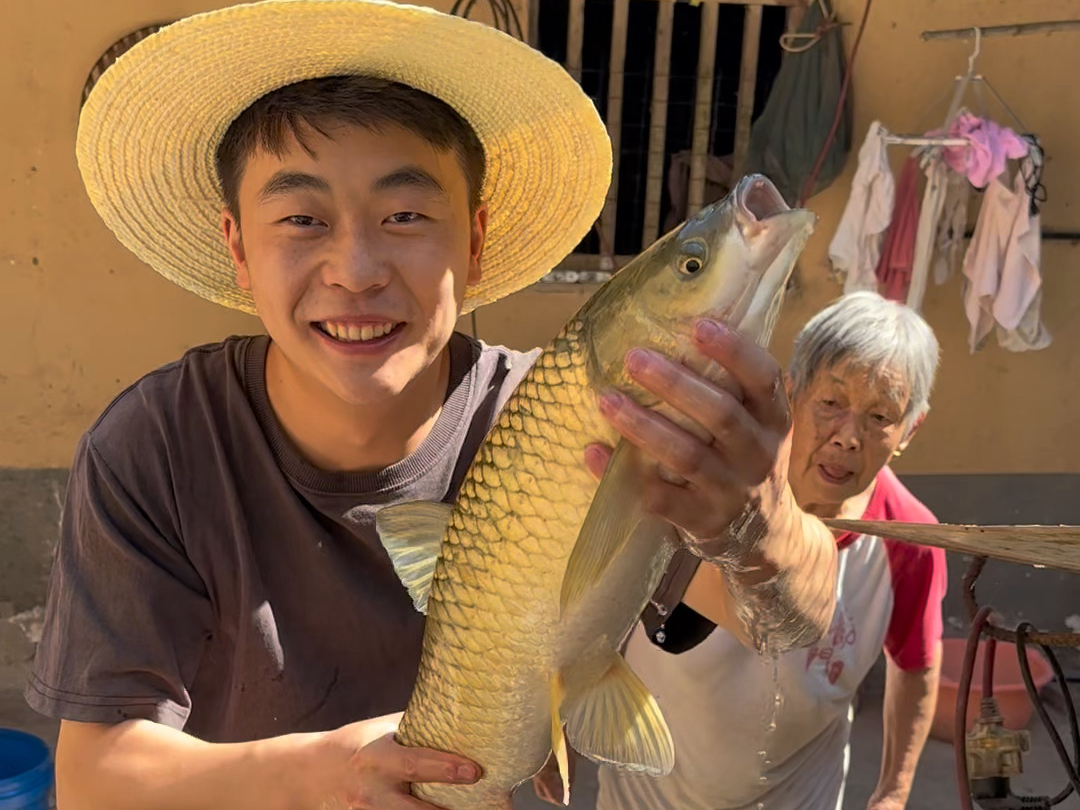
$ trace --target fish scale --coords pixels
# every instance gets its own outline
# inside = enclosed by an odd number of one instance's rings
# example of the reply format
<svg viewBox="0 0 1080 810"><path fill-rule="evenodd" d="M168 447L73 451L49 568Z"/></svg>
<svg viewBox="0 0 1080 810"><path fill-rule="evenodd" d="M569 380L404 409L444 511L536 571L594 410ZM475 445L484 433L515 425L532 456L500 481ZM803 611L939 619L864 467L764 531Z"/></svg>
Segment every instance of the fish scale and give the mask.
<svg viewBox="0 0 1080 810"><path fill-rule="evenodd" d="M547 757L549 745L537 746L531 735L520 734L522 722L547 726L547 717L501 711L506 694L533 681L546 681L556 662L542 659L541 650L555 649L550 637L558 632L559 596L563 572L597 484L582 462L586 445L599 437L613 440L613 431L601 418L590 391L585 359L578 337L583 324L573 321L543 353L508 401L468 473L451 517L429 596L423 658L413 694L397 733L400 743L456 752L486 764L485 778L493 785L490 797L479 796L474 788L430 784L414 786L414 794L443 807L483 807L487 797L492 807L506 807L507 779L516 784L522 775L500 773L500 762L520 762L523 755L539 768ZM521 434L542 442L522 441Z"/></svg>

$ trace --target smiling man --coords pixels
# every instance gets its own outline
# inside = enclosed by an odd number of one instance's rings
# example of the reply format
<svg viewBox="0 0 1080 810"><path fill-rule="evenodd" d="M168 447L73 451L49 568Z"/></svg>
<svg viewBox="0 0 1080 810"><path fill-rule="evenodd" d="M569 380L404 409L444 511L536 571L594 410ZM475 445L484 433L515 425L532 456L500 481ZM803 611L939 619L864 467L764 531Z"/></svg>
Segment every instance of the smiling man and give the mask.
<svg viewBox="0 0 1080 810"><path fill-rule="evenodd" d="M190 17L139 43L103 75L83 108L78 139L79 164L90 199L120 240L161 275L212 301L258 314L267 332L199 347L139 380L116 398L80 440L72 467L41 642L26 697L33 707L62 721L56 763L59 810L362 808L432 810L408 794L411 782L476 780L477 767L452 753L405 748L391 736L417 674L423 625L374 530L375 510L396 501L451 501L493 420L537 355L484 344L453 330L460 315L537 281L585 236L603 206L611 170L611 146L592 102L561 67L493 28L427 9L370 0L273 0ZM620 433L693 486L652 480L654 512L683 529L702 554L725 554L735 565L718 587L715 620L735 633L784 617L788 639L810 641L823 633L831 611L836 551L824 525L796 508L783 476L790 419L777 365L763 350L720 327L701 324L695 346L731 371L733 394L658 355L633 368L634 377L698 423L726 427L708 443L628 403L608 416ZM730 542L728 524L749 513L764 530L750 548ZM785 587L739 588L741 562Z"/></svg>

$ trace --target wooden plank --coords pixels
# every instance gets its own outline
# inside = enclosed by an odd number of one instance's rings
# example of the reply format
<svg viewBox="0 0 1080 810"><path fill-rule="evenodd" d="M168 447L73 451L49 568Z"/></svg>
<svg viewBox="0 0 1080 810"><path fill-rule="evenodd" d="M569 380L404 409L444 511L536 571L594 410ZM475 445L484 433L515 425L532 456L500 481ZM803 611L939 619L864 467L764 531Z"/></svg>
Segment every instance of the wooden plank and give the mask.
<svg viewBox="0 0 1080 810"><path fill-rule="evenodd" d="M566 69L580 84L582 77L582 58L584 39L585 0L570 0L569 9L567 47L567 56Z"/></svg>
<svg viewBox="0 0 1080 810"><path fill-rule="evenodd" d="M612 177L601 217L602 253L614 251L617 213L617 203L621 140L622 108L624 93L626 48L628 32L628 20L629 0L614 1L606 122L613 153ZM609 270L615 267L602 267Z"/></svg>
<svg viewBox="0 0 1080 810"><path fill-rule="evenodd" d="M554 269L562 271L569 270L581 272L589 272L600 271L611 272L611 268L605 266L605 257L597 254L581 253L572 253L563 258ZM623 267L636 257L632 255L618 255L613 257L618 267Z"/></svg>
<svg viewBox="0 0 1080 810"><path fill-rule="evenodd" d="M653 80L648 159L647 165L644 228L642 238L642 250L646 249L659 235L660 206L663 181L670 72L670 59L673 28L674 2L664 0L658 8L655 42L654 76Z"/></svg>
<svg viewBox="0 0 1080 810"><path fill-rule="evenodd" d="M534 49L539 49L539 16L541 0L528 0L527 29L527 41Z"/></svg>
<svg viewBox="0 0 1080 810"><path fill-rule="evenodd" d="M749 144L755 92L762 19L762 10L760 6L747 6L745 12L739 87L737 103L736 128L733 156L733 181L737 182L742 176Z"/></svg>
<svg viewBox="0 0 1080 810"><path fill-rule="evenodd" d="M989 526L956 524L932 524L834 519L825 519L824 523L831 528L901 541L920 545L937 547L957 553L994 558L1015 563L1047 567L1080 574L1080 526L1035 525Z"/></svg>
<svg viewBox="0 0 1080 810"><path fill-rule="evenodd" d="M982 27L978 27L981 36L1013 36L1037 34L1046 34L1070 31L1080 31L1080 20L1061 20L1030 23ZM964 39L975 37L975 26L967 28L925 31L921 33L922 40L947 39L959 38Z"/></svg>
<svg viewBox="0 0 1080 810"><path fill-rule="evenodd" d="M806 0L712 0L714 3L730 5L761 6L804 7Z"/></svg>
<svg viewBox="0 0 1080 810"><path fill-rule="evenodd" d="M703 206L707 164L710 150L714 72L719 14L718 4L712 0L704 0L701 6L701 12L699 57L695 93L695 114L693 126L690 173L687 206L687 217L694 216Z"/></svg>

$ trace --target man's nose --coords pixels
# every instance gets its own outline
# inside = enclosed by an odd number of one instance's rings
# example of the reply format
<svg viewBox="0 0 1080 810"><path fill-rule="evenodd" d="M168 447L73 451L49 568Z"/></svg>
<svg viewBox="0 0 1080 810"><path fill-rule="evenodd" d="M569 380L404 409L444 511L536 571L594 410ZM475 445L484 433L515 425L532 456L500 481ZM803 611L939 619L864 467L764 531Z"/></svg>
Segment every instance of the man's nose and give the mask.
<svg viewBox="0 0 1080 810"><path fill-rule="evenodd" d="M332 254L324 266L324 281L329 286L339 286L354 293L386 286L391 276L390 261L385 251L381 249L377 235L369 233L362 226L353 226L342 229L333 243Z"/></svg>

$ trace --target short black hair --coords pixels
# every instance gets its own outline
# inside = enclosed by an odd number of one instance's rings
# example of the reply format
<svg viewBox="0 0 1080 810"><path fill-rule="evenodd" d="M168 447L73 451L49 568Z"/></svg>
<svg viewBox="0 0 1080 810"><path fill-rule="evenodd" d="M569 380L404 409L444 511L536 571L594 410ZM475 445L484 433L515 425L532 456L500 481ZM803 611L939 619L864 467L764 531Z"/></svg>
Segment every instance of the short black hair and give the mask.
<svg viewBox="0 0 1080 810"><path fill-rule="evenodd" d="M215 168L226 205L234 217L239 218L238 190L246 161L258 148L280 156L291 134L309 154L310 149L304 140L304 125L329 138L328 129L335 125L353 125L376 131L389 126L400 126L414 133L442 151L456 150L468 185L470 209L474 212L480 205L486 165L484 149L472 126L447 103L425 92L404 84L381 78L363 75L341 75L304 80L281 87L261 97L244 110L230 125L216 150Z"/></svg>

